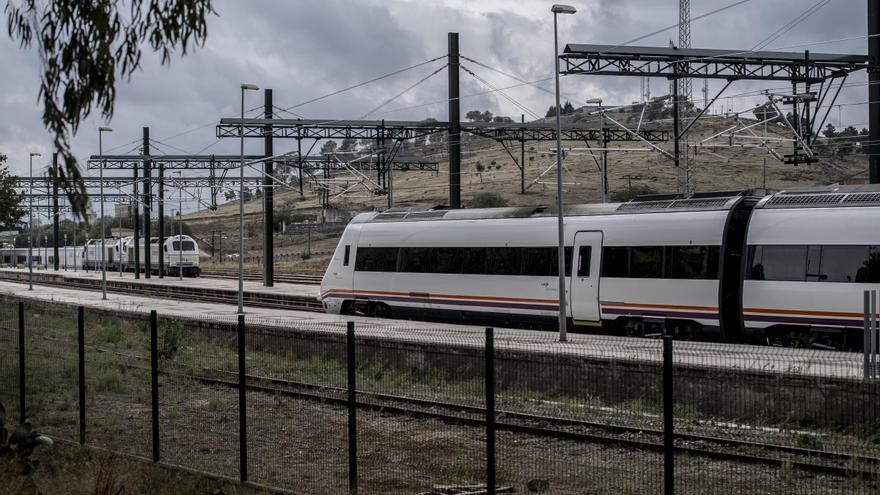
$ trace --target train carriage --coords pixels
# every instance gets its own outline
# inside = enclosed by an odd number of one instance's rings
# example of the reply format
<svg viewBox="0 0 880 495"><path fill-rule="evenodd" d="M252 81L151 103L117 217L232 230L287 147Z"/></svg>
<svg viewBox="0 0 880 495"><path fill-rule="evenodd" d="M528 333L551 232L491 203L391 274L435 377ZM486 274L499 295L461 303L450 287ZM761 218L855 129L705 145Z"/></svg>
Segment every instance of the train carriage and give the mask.
<svg viewBox="0 0 880 495"><path fill-rule="evenodd" d="M863 321L863 290L880 288L880 190L875 186L852 186L837 188L794 189L766 197L756 206L749 223L747 243L747 269L744 274L743 310L746 333L793 345L845 348L861 345Z"/></svg>
<svg viewBox="0 0 880 495"><path fill-rule="evenodd" d="M634 335L668 332L680 336L850 349L861 344L862 291L880 288L880 187L872 186L833 186L768 194L762 190L637 200L620 204L566 206L565 217L567 319L571 329L601 328ZM321 298L327 312L472 322L487 321L521 327L555 326L558 313L557 223L555 210L541 207L456 210L393 210L359 215L347 226L322 281Z"/></svg>
<svg viewBox="0 0 880 495"><path fill-rule="evenodd" d="M554 326L558 315L557 219L555 210L544 207L458 210L396 211L358 215L345 231L322 283L322 297L327 311L466 321L493 320L525 326ZM748 209L755 203L742 194L710 198L670 199L636 203L570 206L565 210L566 282L569 325L574 328L616 327L635 334L651 333L668 324L688 334L718 333L722 306L719 276L725 263L737 265L727 269L741 271L742 234L727 240L728 224L739 221L737 232L744 232L746 215L733 215L742 208Z"/></svg>

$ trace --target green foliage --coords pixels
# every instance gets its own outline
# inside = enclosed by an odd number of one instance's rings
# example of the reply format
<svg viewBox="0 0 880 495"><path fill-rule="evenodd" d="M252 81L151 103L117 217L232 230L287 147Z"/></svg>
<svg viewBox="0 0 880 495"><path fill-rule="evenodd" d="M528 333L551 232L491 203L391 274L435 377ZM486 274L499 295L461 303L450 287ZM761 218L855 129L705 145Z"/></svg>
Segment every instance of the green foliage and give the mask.
<svg viewBox="0 0 880 495"><path fill-rule="evenodd" d="M0 230L12 230L21 220L25 213L24 209L19 207L23 195L18 193L15 188L16 180L8 171L5 163L7 159L6 155L0 154Z"/></svg>
<svg viewBox="0 0 880 495"><path fill-rule="evenodd" d="M353 138L343 138L342 142L338 150L341 151L350 151L354 150L357 143L357 139Z"/></svg>
<svg viewBox="0 0 880 495"><path fill-rule="evenodd" d="M179 49L184 56L190 47L202 45L207 37L207 16L214 13L211 0L107 0L98 2L7 0L6 9L9 36L24 48L36 45L43 71L39 93L43 109L43 123L52 136L63 165L52 171L52 176L57 178L77 213L84 215L88 200L81 174L69 144L70 135L77 133L80 123L89 116L94 105L99 109L104 120L110 120L114 112L117 74L128 79L139 69L142 57L141 44L148 43L152 51L162 53L162 64L169 64L172 54Z"/></svg>
<svg viewBox="0 0 880 495"><path fill-rule="evenodd" d="M471 208L484 208L503 207L508 205L507 201L497 193L491 192L482 192L475 194L468 206Z"/></svg>
<svg viewBox="0 0 880 495"><path fill-rule="evenodd" d="M337 149L338 145L335 140L329 140L322 145L321 151L322 155L333 154Z"/></svg>
<svg viewBox="0 0 880 495"><path fill-rule="evenodd" d="M643 185L638 185L622 191L616 191L611 193L610 196L611 201L616 202L626 202L638 196L653 194L657 194L656 190L649 186Z"/></svg>
<svg viewBox="0 0 880 495"><path fill-rule="evenodd" d="M761 105L757 105L753 110L753 113L758 120L761 121L772 118L780 116L775 108L769 101Z"/></svg>
<svg viewBox="0 0 880 495"><path fill-rule="evenodd" d="M575 113L575 109L570 101L566 101L566 103L562 105L562 111L561 115L567 115ZM545 118L554 117L556 116L556 105L551 105L546 113Z"/></svg>
<svg viewBox="0 0 880 495"><path fill-rule="evenodd" d="M30 421L26 421L15 428L11 434L7 431L6 424L7 413L5 406L0 402L0 456L5 457L11 457L21 464L25 474L30 474L37 465L37 460L29 458L33 451L41 445L51 446L53 442L49 437L44 436L33 430Z"/></svg>
<svg viewBox="0 0 880 495"><path fill-rule="evenodd" d="M477 161L475 167L475 168L477 172L481 172L485 171L485 166L479 161Z"/></svg>
<svg viewBox="0 0 880 495"><path fill-rule="evenodd" d="M159 347L158 351L160 359L172 360L178 352L185 344L186 338L184 332L183 324L177 320L165 320L159 330Z"/></svg>

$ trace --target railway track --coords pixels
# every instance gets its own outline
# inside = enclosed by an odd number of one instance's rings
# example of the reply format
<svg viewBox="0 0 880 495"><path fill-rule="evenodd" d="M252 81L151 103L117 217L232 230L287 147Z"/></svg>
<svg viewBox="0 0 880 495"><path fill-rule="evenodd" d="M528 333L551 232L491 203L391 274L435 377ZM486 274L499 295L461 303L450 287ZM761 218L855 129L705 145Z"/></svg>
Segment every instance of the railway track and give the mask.
<svg viewBox="0 0 880 495"><path fill-rule="evenodd" d="M237 292L228 290L188 287L171 284L156 284L136 283L128 281L115 281L108 278L106 291L114 293L186 301L237 305ZM245 306L317 312L323 311L322 305L318 300L302 296L281 295L257 292L245 292ZM101 291L101 281L98 279L58 278L35 275L34 283L38 285L94 291ZM22 278L11 276L5 272L0 272L0 279L24 284L28 282L26 275Z"/></svg>
<svg viewBox="0 0 880 495"><path fill-rule="evenodd" d="M787 467L816 473L844 477L860 476L868 480L880 474L880 458L784 445L685 433L676 433L675 453L720 460L764 465L778 468ZM495 429L549 438L637 449L663 453L663 430L531 414L509 410L496 410ZM448 423L474 427L486 427L485 408L471 405L388 394L358 391L357 408L365 410L438 420ZM327 386L248 375L248 390L346 406L345 388ZM202 376L180 375L206 384L238 387L238 381ZM226 371L206 369L207 373L237 375Z"/></svg>
<svg viewBox="0 0 880 495"><path fill-rule="evenodd" d="M322 276L318 275L274 273L274 278L275 282L299 284L317 285L321 283ZM211 278L237 279L238 275L238 269L232 269L208 268L202 267L201 277ZM244 270L244 279L255 281L263 280L263 274L258 270Z"/></svg>

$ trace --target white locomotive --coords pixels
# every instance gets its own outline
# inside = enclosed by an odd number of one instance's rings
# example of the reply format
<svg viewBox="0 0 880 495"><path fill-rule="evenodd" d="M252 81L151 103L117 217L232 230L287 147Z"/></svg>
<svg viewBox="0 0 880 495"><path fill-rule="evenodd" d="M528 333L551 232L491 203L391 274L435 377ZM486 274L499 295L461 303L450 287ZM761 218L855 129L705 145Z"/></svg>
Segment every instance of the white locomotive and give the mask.
<svg viewBox="0 0 880 495"><path fill-rule="evenodd" d="M656 197L624 203L569 206L565 207L566 287L569 326L574 329L600 328L637 335L666 331L682 336L717 337L728 341L761 340L842 348L861 345L862 290L880 287L880 188L873 186L843 186L755 195L751 192L694 195L685 199ZM322 281L321 298L327 312L507 324L515 326L554 326L558 315L557 213L552 207L401 211L360 214L347 226Z"/></svg>
<svg viewBox="0 0 880 495"><path fill-rule="evenodd" d="M164 244L160 247L163 251L163 263L165 267L165 273L175 275L196 276L200 275L199 250L196 241L188 235L178 236L174 235L164 239ZM124 271L134 271L136 266L135 259L135 244L133 238L128 238L123 244L122 262ZM150 239L150 249L151 273L158 273L159 261L159 239L155 237ZM141 272L145 272L145 243L143 238L139 238L138 242L139 254L137 262L137 269Z"/></svg>
<svg viewBox="0 0 880 495"><path fill-rule="evenodd" d="M200 272L199 250L196 241L188 235L167 237L162 247L165 272L170 275L199 276ZM89 239L84 246L59 247L59 268L64 269L100 270L102 261L101 256L102 239ZM121 238L108 238L104 240L106 270L111 271L135 271L134 238L129 236ZM0 263L8 265L28 266L28 248L0 248ZM33 247L33 262L35 267L53 268L54 264L54 252L52 247ZM158 273L159 242L157 237L150 240L151 273ZM140 254L137 266L140 272L144 272L144 242L142 237L139 241Z"/></svg>

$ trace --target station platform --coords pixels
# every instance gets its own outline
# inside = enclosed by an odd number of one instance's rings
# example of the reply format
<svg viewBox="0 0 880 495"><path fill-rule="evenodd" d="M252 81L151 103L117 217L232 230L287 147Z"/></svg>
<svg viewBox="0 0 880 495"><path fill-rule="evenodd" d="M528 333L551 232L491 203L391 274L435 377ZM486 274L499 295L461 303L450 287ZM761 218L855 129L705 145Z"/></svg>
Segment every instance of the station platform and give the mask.
<svg viewBox="0 0 880 495"><path fill-rule="evenodd" d="M486 327L403 320L386 320L355 316L326 314L321 312L250 306L245 303L246 319L261 326L275 328L279 334L288 331L303 331L332 334L335 338L345 336L347 321L355 322L358 336L393 346L415 346L425 350L451 346L481 348ZM819 377L850 379L860 377L863 371L863 356L859 353L701 342L675 342L675 364L694 368L727 370L733 374L759 372L798 378ZM582 358L611 362L645 363L653 366L662 363L662 346L660 340L585 334L568 334L568 342L559 342L555 332L515 329L495 328L495 348L500 351L509 351L525 361L539 355L578 360ZM0 280L0 294L70 305L77 305L114 312L144 315L155 309L162 317L176 317L182 319L208 319L232 323L237 319L237 305L113 293L105 301L94 290L38 285L30 292L23 283ZM184 280L192 285L230 284L236 281L212 280ZM294 292L317 294L317 286L277 288ZM94 274L76 274L75 278L94 278ZM266 290L254 283L250 283L250 290ZM157 281L142 281L138 283L153 284Z"/></svg>

